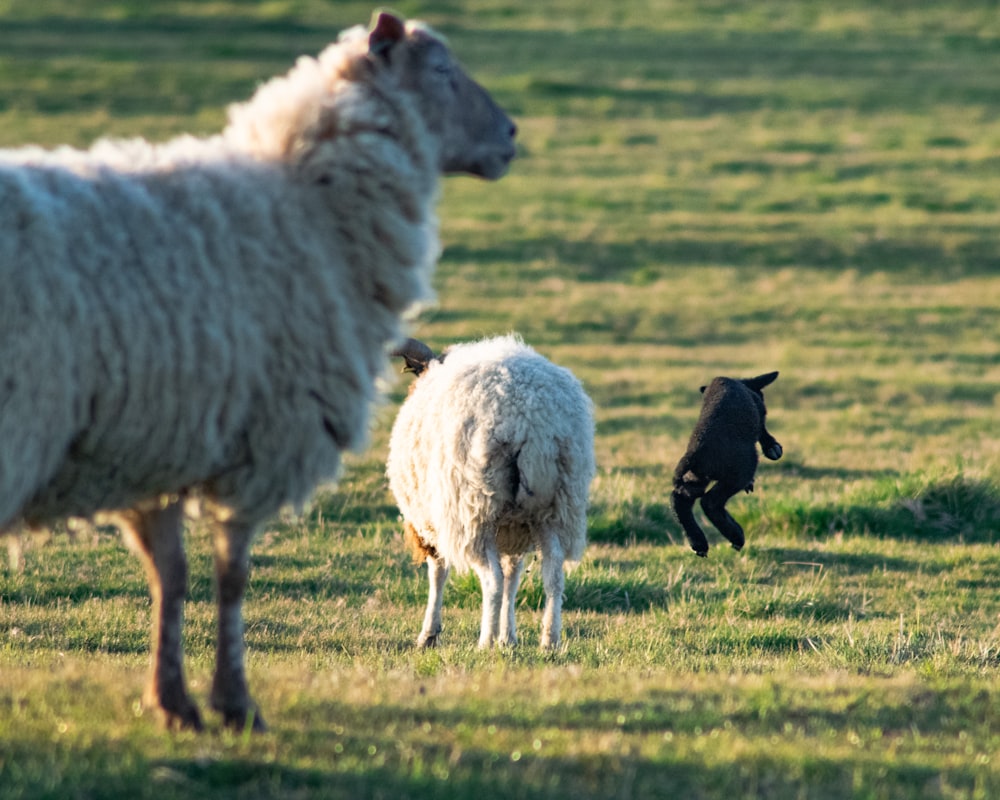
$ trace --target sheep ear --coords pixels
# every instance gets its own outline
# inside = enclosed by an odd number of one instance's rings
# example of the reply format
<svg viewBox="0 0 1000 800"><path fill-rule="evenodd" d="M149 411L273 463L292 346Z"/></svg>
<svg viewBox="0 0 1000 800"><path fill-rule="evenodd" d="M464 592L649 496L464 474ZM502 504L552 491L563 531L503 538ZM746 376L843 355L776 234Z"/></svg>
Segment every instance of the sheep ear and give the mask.
<svg viewBox="0 0 1000 800"><path fill-rule="evenodd" d="M379 56L388 62L391 49L405 38L405 25L401 19L388 12L379 12L374 19L369 37L369 52L374 56Z"/></svg>
<svg viewBox="0 0 1000 800"><path fill-rule="evenodd" d="M407 373L411 373L419 377L426 368L428 363L427 361L423 361L412 357L408 355L404 355L404 367L402 372Z"/></svg>
<svg viewBox="0 0 1000 800"><path fill-rule="evenodd" d="M774 371L744 381L745 384L751 389L758 392L773 382L779 375L778 371Z"/></svg>
<svg viewBox="0 0 1000 800"><path fill-rule="evenodd" d="M706 386L708 385L703 385L699 387L699 392L703 394L708 387Z"/></svg>
<svg viewBox="0 0 1000 800"><path fill-rule="evenodd" d="M425 344L416 339L408 338L390 351L389 355L393 357L402 357L404 361L403 373L410 372L419 377L435 357L433 351Z"/></svg>

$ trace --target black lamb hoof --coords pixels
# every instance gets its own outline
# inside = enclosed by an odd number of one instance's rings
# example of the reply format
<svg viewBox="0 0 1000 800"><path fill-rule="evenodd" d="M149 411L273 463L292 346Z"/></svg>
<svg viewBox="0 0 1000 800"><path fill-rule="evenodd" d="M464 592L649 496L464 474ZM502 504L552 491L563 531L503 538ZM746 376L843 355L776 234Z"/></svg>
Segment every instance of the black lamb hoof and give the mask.
<svg viewBox="0 0 1000 800"><path fill-rule="evenodd" d="M768 448L764 453L767 458L775 461L780 459L783 453L783 449L779 443L776 442Z"/></svg>
<svg viewBox="0 0 1000 800"><path fill-rule="evenodd" d="M697 556L702 558L706 558L708 554L708 550L696 550L694 551Z"/></svg>

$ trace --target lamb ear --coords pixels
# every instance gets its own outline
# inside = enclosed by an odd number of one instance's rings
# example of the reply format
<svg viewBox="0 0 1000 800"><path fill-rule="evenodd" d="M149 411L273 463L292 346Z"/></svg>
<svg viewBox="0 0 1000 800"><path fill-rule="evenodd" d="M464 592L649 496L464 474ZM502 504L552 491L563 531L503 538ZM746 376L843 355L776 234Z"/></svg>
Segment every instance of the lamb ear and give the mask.
<svg viewBox="0 0 1000 800"><path fill-rule="evenodd" d="M377 12L373 20L372 27L369 37L369 52L373 55L388 60L391 49L406 37L405 25L401 19L388 12Z"/></svg>
<svg viewBox="0 0 1000 800"><path fill-rule="evenodd" d="M706 386L708 385L703 385L699 387L699 391L703 394L708 387Z"/></svg>
<svg viewBox="0 0 1000 800"><path fill-rule="evenodd" d="M778 370L745 380L744 383L751 389L759 392L765 387L772 383L779 375Z"/></svg>
<svg viewBox="0 0 1000 800"><path fill-rule="evenodd" d="M405 365L403 372L410 372L419 377L435 357L433 352L427 345L420 341L409 337L397 347L390 351L389 355L395 357L403 357Z"/></svg>

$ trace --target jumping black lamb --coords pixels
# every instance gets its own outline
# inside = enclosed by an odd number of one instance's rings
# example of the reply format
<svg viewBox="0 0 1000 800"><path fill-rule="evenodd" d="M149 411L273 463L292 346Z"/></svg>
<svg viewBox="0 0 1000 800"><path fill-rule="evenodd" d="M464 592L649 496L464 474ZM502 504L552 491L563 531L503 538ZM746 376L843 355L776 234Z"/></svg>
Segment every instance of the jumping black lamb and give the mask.
<svg viewBox="0 0 1000 800"><path fill-rule="evenodd" d="M388 369L387 348L402 336L402 315L431 294L430 280L439 249L434 208L441 173L467 173L497 180L513 158L515 126L489 95L460 68L439 36L425 26L382 12L369 30L354 27L316 58L302 57L288 74L262 85L249 102L232 107L224 133L204 140L186 136L158 146L140 140L100 142L88 151L25 149L0 152L0 529L108 512L146 565L153 601L153 657L145 700L170 725L198 729L203 723L183 677L181 633L187 569L181 534L186 499L199 498L204 516L213 527L219 622L211 704L230 726L264 727L246 686L241 606L248 575L250 542L263 523L286 504L301 506L320 482L336 476L343 451L364 445L377 377Z"/></svg>
<svg viewBox="0 0 1000 800"><path fill-rule="evenodd" d="M782 456L782 448L765 427L766 410L762 390L777 378L778 371L745 380L717 377L707 387L702 385L703 399L702 409L686 450L676 467L673 480L672 506L694 552L701 557L707 556L709 544L693 513L693 502L700 497L703 511L711 522L737 551L746 543L743 528L724 508L728 500L739 491L752 492L758 461L756 446L759 442L766 458L777 460Z"/></svg>

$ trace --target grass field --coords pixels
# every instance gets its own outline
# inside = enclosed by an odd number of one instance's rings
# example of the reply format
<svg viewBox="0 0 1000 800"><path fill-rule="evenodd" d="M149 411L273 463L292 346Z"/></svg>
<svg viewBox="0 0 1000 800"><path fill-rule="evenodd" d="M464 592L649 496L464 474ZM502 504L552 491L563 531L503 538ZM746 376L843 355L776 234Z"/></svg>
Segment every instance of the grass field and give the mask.
<svg viewBox="0 0 1000 800"><path fill-rule="evenodd" d="M148 654L149 599L139 563L109 530L27 541L22 572L0 568L0 798L484 798L990 798L1000 795L1000 98L1000 18L993 3L619 0L615 2L404 1L396 9L429 20L518 121L522 156L498 184L449 178L440 205L444 251L435 281L440 301L419 320L418 334L433 345L511 330L578 374L596 403L599 473L593 485L589 550L567 580L564 648L549 656L537 652L542 591L537 573L528 573L518 607L522 643L514 652L477 652L479 589L474 577L454 576L447 590L443 644L429 653L415 650L427 577L409 562L383 474L386 440L404 380L378 414L369 451L350 458L339 488L324 487L307 516L276 520L257 543L246 609L249 675L272 731L253 737L222 731L213 716L206 735L164 734L138 705ZM0 145L86 143L100 135L164 137L183 131L213 132L223 124L225 106L372 13L367 3L298 0L183 2L0 0ZM782 375L768 391L769 427L786 449L782 461L760 465L755 494L735 498L729 508L747 529L748 547L735 554L710 529L710 558L696 559L669 512L670 476L699 410L699 386L717 374L749 375L774 369ZM213 592L207 539L194 523L189 538L192 578L185 630L188 672L195 696L205 706L214 652Z"/></svg>

